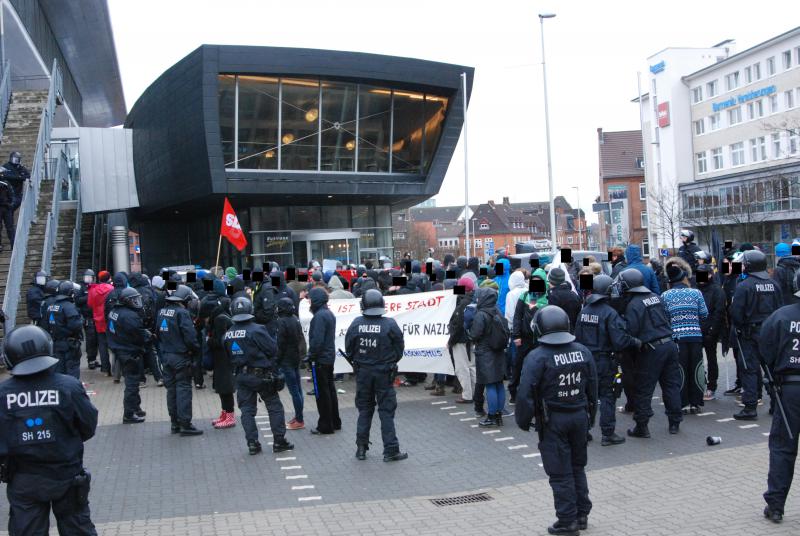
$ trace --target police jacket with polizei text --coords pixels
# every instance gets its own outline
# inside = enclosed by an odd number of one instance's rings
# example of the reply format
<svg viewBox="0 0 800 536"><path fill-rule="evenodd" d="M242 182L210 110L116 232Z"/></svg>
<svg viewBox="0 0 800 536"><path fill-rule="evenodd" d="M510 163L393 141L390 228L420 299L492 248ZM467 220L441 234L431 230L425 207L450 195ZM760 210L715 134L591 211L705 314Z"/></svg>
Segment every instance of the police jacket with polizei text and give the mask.
<svg viewBox="0 0 800 536"><path fill-rule="evenodd" d="M348 358L358 365L371 366L392 365L402 358L404 350L404 341L403 334L395 320L391 318L371 316L360 316L353 320L347 331L345 338L345 348Z"/></svg>
<svg viewBox="0 0 800 536"><path fill-rule="evenodd" d="M144 322L141 315L136 311L128 307L119 305L113 308L109 314L107 324L108 346L116 353L121 353L138 355L143 353L147 337Z"/></svg>
<svg viewBox="0 0 800 536"><path fill-rule="evenodd" d="M322 364L326 364L333 365L335 361L335 342L336 320L334 315L326 305L314 311L314 315L310 323L309 330L309 334L308 355L310 360Z"/></svg>
<svg viewBox="0 0 800 536"><path fill-rule="evenodd" d="M527 430L534 416L534 401L543 400L550 411L573 411L587 409L589 404L597 404L597 374L595 362L592 353L580 343L573 342L561 345L541 344L526 356L516 400L515 416L518 426Z"/></svg>
<svg viewBox="0 0 800 536"><path fill-rule="evenodd" d="M763 346L768 346L770 351L761 350L765 363L775 376L786 375L800 375L800 304L784 306L773 313L763 322L759 336Z"/></svg>
<svg viewBox="0 0 800 536"><path fill-rule="evenodd" d="M250 320L245 322L235 322L228 330L223 337L223 345L232 365L236 367L276 368L277 364L277 347L275 338L270 334L266 327Z"/></svg>
<svg viewBox="0 0 800 536"><path fill-rule="evenodd" d="M45 297L43 287L43 285L38 285L34 283L28 290L26 294L27 310L27 317L32 320L37 320L41 319L42 312L41 309L41 304Z"/></svg>
<svg viewBox="0 0 800 536"><path fill-rule="evenodd" d="M44 297L40 304L40 314L39 318L43 319L43 323L42 327L52 334L51 327L48 321L49 317L47 312L50 305L55 303L56 295L44 295Z"/></svg>
<svg viewBox="0 0 800 536"><path fill-rule="evenodd" d="M77 308L73 302L66 298L56 298L54 302L48 306L46 313L46 321L50 327L49 330L55 343L57 344L68 339L80 339L82 335L82 331L83 323L82 318Z"/></svg>
<svg viewBox="0 0 800 536"><path fill-rule="evenodd" d="M658 295L651 293L632 294L623 314L626 324L628 333L632 336L637 338L644 343L652 342L667 337L672 337L672 331L671 322L663 303Z"/></svg>
<svg viewBox="0 0 800 536"><path fill-rule="evenodd" d="M762 279L754 275L750 275L736 286L730 309L731 322L736 329L744 329L750 326L760 324L783 304L783 300L779 286L770 279Z"/></svg>
<svg viewBox="0 0 800 536"><path fill-rule="evenodd" d="M91 403L81 382L73 377L57 373L51 368L36 374L25 376L13 376L0 384L0 458L9 458L16 472L38 474L53 479L66 480L78 474L82 469L83 443L94 436L97 425L98 410Z"/></svg>
<svg viewBox="0 0 800 536"><path fill-rule="evenodd" d="M600 354L608 354L612 352L621 352L627 349L632 349L638 347L638 341L628 334L624 321L606 299L603 299L584 306L579 314L575 333L577 341L585 346L596 356Z"/></svg>
<svg viewBox="0 0 800 536"><path fill-rule="evenodd" d="M158 312L156 333L162 353L182 354L195 353L200 350L197 334L190 313L186 308L179 304L171 303Z"/></svg>

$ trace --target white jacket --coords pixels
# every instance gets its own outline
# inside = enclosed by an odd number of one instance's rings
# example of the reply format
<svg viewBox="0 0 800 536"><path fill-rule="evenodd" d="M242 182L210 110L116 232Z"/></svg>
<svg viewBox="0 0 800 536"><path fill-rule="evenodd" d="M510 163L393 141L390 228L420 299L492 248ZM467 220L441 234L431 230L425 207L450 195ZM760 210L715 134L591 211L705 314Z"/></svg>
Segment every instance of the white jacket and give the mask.
<svg viewBox="0 0 800 536"><path fill-rule="evenodd" d="M505 315L510 329L513 328L513 320L517 302L527 289L526 280L522 271L515 271L510 275L508 283L509 290L506 296L505 311Z"/></svg>

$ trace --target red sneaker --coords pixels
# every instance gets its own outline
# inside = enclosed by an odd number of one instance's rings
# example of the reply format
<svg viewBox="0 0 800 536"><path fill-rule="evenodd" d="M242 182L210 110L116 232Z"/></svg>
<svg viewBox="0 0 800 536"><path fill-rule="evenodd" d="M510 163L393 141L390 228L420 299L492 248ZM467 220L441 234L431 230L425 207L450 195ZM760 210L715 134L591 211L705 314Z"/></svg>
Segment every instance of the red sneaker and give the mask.
<svg viewBox="0 0 800 536"><path fill-rule="evenodd" d="M292 419L288 424L287 422L286 428L289 430L297 430L304 429L304 422L300 422L295 419Z"/></svg>
<svg viewBox="0 0 800 536"><path fill-rule="evenodd" d="M212 421L212 426L216 427L218 423L224 420L226 413L223 409L218 418L213 420Z"/></svg>
<svg viewBox="0 0 800 536"><path fill-rule="evenodd" d="M224 418L214 425L214 428L221 429L230 428L235 426L236 422L235 416L234 412L226 412Z"/></svg>

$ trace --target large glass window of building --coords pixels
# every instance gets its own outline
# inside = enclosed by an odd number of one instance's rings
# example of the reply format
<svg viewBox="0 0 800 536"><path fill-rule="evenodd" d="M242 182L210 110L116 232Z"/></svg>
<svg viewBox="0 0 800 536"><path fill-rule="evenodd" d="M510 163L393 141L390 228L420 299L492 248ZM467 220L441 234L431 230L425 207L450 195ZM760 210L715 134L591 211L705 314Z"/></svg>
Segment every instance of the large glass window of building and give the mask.
<svg viewBox="0 0 800 536"><path fill-rule="evenodd" d="M359 151L358 170L362 172L389 172L389 151L391 128L391 90L362 85L359 100L359 132L358 147Z"/></svg>
<svg viewBox="0 0 800 536"><path fill-rule="evenodd" d="M320 123L319 108L319 96L320 90L319 81L287 79L282 79L282 128L281 141L282 145L281 160L281 169L290 170L316 171L318 159L318 135Z"/></svg>
<svg viewBox="0 0 800 536"><path fill-rule="evenodd" d="M356 114L357 102L357 86L353 84L346 84L330 82L322 82L322 113L321 160L320 171L340 171L351 172L355 171L355 152L357 132L357 118Z"/></svg>
<svg viewBox="0 0 800 536"><path fill-rule="evenodd" d="M246 169L278 169L277 149L278 145L278 101L279 87L277 78L249 76L238 76L239 96L238 145L238 167Z"/></svg>

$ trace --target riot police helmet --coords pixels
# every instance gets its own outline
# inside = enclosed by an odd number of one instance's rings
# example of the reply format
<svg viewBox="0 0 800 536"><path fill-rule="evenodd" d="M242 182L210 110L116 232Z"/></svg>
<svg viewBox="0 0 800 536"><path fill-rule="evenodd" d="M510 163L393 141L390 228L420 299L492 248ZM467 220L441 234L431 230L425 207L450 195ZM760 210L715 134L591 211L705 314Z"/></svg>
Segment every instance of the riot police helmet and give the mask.
<svg viewBox="0 0 800 536"><path fill-rule="evenodd" d="M363 295L361 301L361 308L363 316L382 316L385 312L385 304L383 296L377 289L368 289Z"/></svg>
<svg viewBox="0 0 800 536"><path fill-rule="evenodd" d="M120 303L124 306L134 309L143 309L142 297L140 293L136 289L132 288L125 288L120 295Z"/></svg>
<svg viewBox="0 0 800 536"><path fill-rule="evenodd" d="M754 249L752 250L745 251L742 256L742 267L745 274L752 275L756 275L762 278L768 278L767 269L767 258L763 252Z"/></svg>
<svg viewBox="0 0 800 536"><path fill-rule="evenodd" d="M48 274L44 271L37 271L34 277L35 284L39 285L43 285L42 286L46 284L48 279Z"/></svg>
<svg viewBox="0 0 800 536"><path fill-rule="evenodd" d="M57 296L64 298L72 298L74 294L75 289L74 285L72 281L65 280L60 282L57 288Z"/></svg>
<svg viewBox="0 0 800 536"><path fill-rule="evenodd" d="M570 321L566 312L558 306L552 305L548 305L537 311L531 323L531 328L539 342L553 345L566 344L575 340L575 336L570 333Z"/></svg>
<svg viewBox="0 0 800 536"><path fill-rule="evenodd" d="M644 284L644 280L642 272L635 268L629 268L620 272L614 282L614 284L618 285L620 293L649 293L650 291Z"/></svg>
<svg viewBox="0 0 800 536"><path fill-rule="evenodd" d="M793 279L793 292L794 296L799 297L800 297L800 270L799 270L795 272L795 275Z"/></svg>
<svg viewBox="0 0 800 536"><path fill-rule="evenodd" d="M20 165L21 163L21 155L18 151L14 151L10 153L9 158L9 162L14 165Z"/></svg>
<svg viewBox="0 0 800 536"><path fill-rule="evenodd" d="M61 282L61 281L54 279L46 282L44 290L45 295L52 296L56 295Z"/></svg>
<svg viewBox="0 0 800 536"><path fill-rule="evenodd" d="M231 302L230 309L232 316L232 321L237 322L245 322L254 318L253 311L253 305L250 299L246 297L238 297Z"/></svg>
<svg viewBox="0 0 800 536"><path fill-rule="evenodd" d="M83 276L83 282L87 284L93 283L95 280L95 275L96 275L94 271L90 269L88 269L84 271Z"/></svg>
<svg viewBox="0 0 800 536"><path fill-rule="evenodd" d="M599 274L593 278L592 290L592 294L586 298L586 304L591 304L609 297L610 293L610 289L613 283L613 279L609 276L605 274Z"/></svg>
<svg viewBox="0 0 800 536"><path fill-rule="evenodd" d="M7 334L3 343L3 357L11 375L18 376L32 375L50 368L57 364L58 360L54 356L52 339L46 331L36 325L23 325L17 327Z"/></svg>
<svg viewBox="0 0 800 536"><path fill-rule="evenodd" d="M683 238L687 238L689 242L693 242L695 238L693 231L686 229L684 229L680 231L680 237Z"/></svg>
<svg viewBox="0 0 800 536"><path fill-rule="evenodd" d="M184 303L188 302L192 297L192 291L188 286L184 285L179 285L175 291L171 295L166 298L167 301L175 302Z"/></svg>

